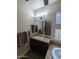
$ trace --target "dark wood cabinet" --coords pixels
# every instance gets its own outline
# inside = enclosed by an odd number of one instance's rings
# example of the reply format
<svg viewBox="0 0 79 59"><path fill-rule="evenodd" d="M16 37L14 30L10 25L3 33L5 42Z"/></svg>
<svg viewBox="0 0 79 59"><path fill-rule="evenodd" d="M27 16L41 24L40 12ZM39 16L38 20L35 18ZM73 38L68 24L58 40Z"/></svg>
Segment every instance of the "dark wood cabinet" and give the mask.
<svg viewBox="0 0 79 59"><path fill-rule="evenodd" d="M49 44L47 43L42 42L34 39L35 38L30 38L30 43L31 49L32 49L41 54L46 55L47 50L49 46Z"/></svg>

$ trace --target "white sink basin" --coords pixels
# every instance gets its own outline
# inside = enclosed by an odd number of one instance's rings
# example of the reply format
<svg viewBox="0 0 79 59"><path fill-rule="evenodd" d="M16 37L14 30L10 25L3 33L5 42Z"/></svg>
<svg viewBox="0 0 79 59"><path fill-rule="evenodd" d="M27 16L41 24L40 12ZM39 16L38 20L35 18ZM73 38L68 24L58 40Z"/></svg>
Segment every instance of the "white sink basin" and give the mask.
<svg viewBox="0 0 79 59"><path fill-rule="evenodd" d="M36 38L40 39L44 39L44 37L40 36L33 36Z"/></svg>
<svg viewBox="0 0 79 59"><path fill-rule="evenodd" d="M55 59L61 59L61 48L53 48L52 51L52 57Z"/></svg>

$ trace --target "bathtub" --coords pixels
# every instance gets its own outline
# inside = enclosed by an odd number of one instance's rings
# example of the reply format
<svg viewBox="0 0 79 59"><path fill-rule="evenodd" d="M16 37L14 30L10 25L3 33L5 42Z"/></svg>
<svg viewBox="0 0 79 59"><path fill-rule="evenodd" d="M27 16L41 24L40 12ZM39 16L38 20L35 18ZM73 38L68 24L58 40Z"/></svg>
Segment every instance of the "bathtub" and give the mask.
<svg viewBox="0 0 79 59"><path fill-rule="evenodd" d="M61 48L53 48L52 51L52 59L61 59Z"/></svg>

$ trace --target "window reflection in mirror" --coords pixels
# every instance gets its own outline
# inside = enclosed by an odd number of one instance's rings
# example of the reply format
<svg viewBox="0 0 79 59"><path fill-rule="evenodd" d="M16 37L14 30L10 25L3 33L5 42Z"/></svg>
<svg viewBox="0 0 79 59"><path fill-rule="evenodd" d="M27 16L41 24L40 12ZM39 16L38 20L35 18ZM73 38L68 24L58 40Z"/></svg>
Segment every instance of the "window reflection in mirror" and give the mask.
<svg viewBox="0 0 79 59"><path fill-rule="evenodd" d="M55 35L55 39L60 40L61 40L61 12L59 11L60 12L56 12L56 22Z"/></svg>

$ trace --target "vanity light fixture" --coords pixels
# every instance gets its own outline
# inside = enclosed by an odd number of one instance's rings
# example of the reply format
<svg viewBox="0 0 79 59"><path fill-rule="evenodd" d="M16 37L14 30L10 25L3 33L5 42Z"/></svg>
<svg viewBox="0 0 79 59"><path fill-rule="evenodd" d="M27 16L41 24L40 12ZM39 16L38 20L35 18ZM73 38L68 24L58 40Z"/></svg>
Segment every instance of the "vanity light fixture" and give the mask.
<svg viewBox="0 0 79 59"><path fill-rule="evenodd" d="M24 1L28 1L30 0L26 0Z"/></svg>
<svg viewBox="0 0 79 59"><path fill-rule="evenodd" d="M41 15L41 17L45 15L47 15L47 11L46 13L41 13L36 15L35 17L40 17Z"/></svg>
<svg viewBox="0 0 79 59"><path fill-rule="evenodd" d="M42 19L42 16L39 18Z"/></svg>
<svg viewBox="0 0 79 59"><path fill-rule="evenodd" d="M48 0L44 0L44 4L45 6L48 5Z"/></svg>

